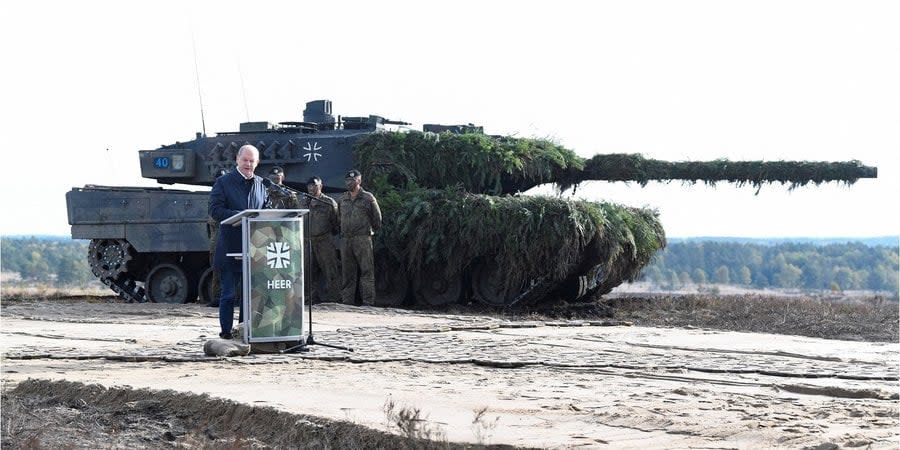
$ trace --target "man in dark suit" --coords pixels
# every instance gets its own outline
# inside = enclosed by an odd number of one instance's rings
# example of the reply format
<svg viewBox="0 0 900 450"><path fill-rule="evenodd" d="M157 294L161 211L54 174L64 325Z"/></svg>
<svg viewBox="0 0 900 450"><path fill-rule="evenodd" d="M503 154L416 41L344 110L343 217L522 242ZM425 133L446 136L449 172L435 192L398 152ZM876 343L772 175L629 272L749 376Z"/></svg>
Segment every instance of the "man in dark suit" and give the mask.
<svg viewBox="0 0 900 450"><path fill-rule="evenodd" d="M236 158L236 169L218 178L213 186L209 199L209 214L215 221L219 222L246 209L261 209L267 204L268 196L262 177L255 175L254 172L259 162L259 150L252 145L244 145L238 151ZM232 226L219 226L213 266L220 272L221 292L219 304L220 337L224 339L232 339L232 333L234 300L242 282L241 262L232 257L225 256L229 253L241 253L242 247L241 228ZM243 308L240 308L239 321L243 321Z"/></svg>

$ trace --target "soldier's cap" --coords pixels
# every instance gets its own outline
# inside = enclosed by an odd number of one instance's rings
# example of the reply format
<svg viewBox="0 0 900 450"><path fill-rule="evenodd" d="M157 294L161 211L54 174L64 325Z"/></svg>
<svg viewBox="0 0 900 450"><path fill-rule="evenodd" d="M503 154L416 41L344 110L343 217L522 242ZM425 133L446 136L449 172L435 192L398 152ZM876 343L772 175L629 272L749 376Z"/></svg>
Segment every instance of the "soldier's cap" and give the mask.
<svg viewBox="0 0 900 450"><path fill-rule="evenodd" d="M270 171L270 175L279 175L283 174L283 169L279 166L274 166Z"/></svg>
<svg viewBox="0 0 900 450"><path fill-rule="evenodd" d="M352 170L351 170L346 174L345 178L352 178L361 177L361 173L358 170L354 169Z"/></svg>
<svg viewBox="0 0 900 450"><path fill-rule="evenodd" d="M312 176L314 177L309 178L307 182L307 184L321 184L322 182L321 178L317 176Z"/></svg>

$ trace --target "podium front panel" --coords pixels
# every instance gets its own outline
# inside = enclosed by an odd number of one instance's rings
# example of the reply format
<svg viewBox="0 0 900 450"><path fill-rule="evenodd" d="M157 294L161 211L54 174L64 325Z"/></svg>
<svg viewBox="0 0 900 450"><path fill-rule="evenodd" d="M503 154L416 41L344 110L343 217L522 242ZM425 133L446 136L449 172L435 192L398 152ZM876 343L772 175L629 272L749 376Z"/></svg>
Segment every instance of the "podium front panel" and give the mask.
<svg viewBox="0 0 900 450"><path fill-rule="evenodd" d="M245 218L244 230L245 254L249 256L243 260L245 312L244 332L248 343L263 342L299 341L306 333L304 326L304 284L303 219L299 217L277 219Z"/></svg>

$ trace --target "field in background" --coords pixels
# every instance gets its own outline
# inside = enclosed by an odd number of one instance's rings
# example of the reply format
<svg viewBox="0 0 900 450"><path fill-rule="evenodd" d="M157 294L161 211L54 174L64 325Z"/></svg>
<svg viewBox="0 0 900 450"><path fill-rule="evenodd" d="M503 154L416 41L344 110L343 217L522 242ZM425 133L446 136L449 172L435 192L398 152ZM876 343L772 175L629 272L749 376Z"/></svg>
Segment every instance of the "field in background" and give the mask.
<svg viewBox="0 0 900 450"><path fill-rule="evenodd" d="M655 283L647 281L641 281L632 283L626 283L614 288L606 297L613 297L627 295L654 294L687 295L699 294L720 295L759 295L771 297L779 297L792 298L806 297L834 301L849 301L877 297L897 301L897 294L885 291L859 290L847 290L841 291L787 288L755 288L729 284L718 284L714 283L700 284L693 283L683 285L678 288L664 288Z"/></svg>

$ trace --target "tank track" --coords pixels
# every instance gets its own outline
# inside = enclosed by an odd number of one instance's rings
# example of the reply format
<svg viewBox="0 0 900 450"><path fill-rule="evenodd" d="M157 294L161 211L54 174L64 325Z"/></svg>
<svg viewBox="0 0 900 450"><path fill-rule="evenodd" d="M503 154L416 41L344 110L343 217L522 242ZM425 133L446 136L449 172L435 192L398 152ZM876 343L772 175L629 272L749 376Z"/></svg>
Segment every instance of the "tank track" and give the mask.
<svg viewBox="0 0 900 450"><path fill-rule="evenodd" d="M507 308L517 305L533 305L538 304L545 300L548 294L558 287L559 283L552 281L546 278L535 280L514 299L502 307Z"/></svg>
<svg viewBox="0 0 900 450"><path fill-rule="evenodd" d="M93 274L97 277L99 281L106 285L121 298L130 303L144 303L148 301L144 288L137 285L136 281L129 273L128 263L133 260L133 249L127 241L121 240L101 240L95 239L90 242L88 260Z"/></svg>
<svg viewBox="0 0 900 450"><path fill-rule="evenodd" d="M146 303L148 300L144 288L137 285L134 279L126 276L122 276L117 279L113 279L104 277L99 278L100 281L106 285L120 297L129 303Z"/></svg>

